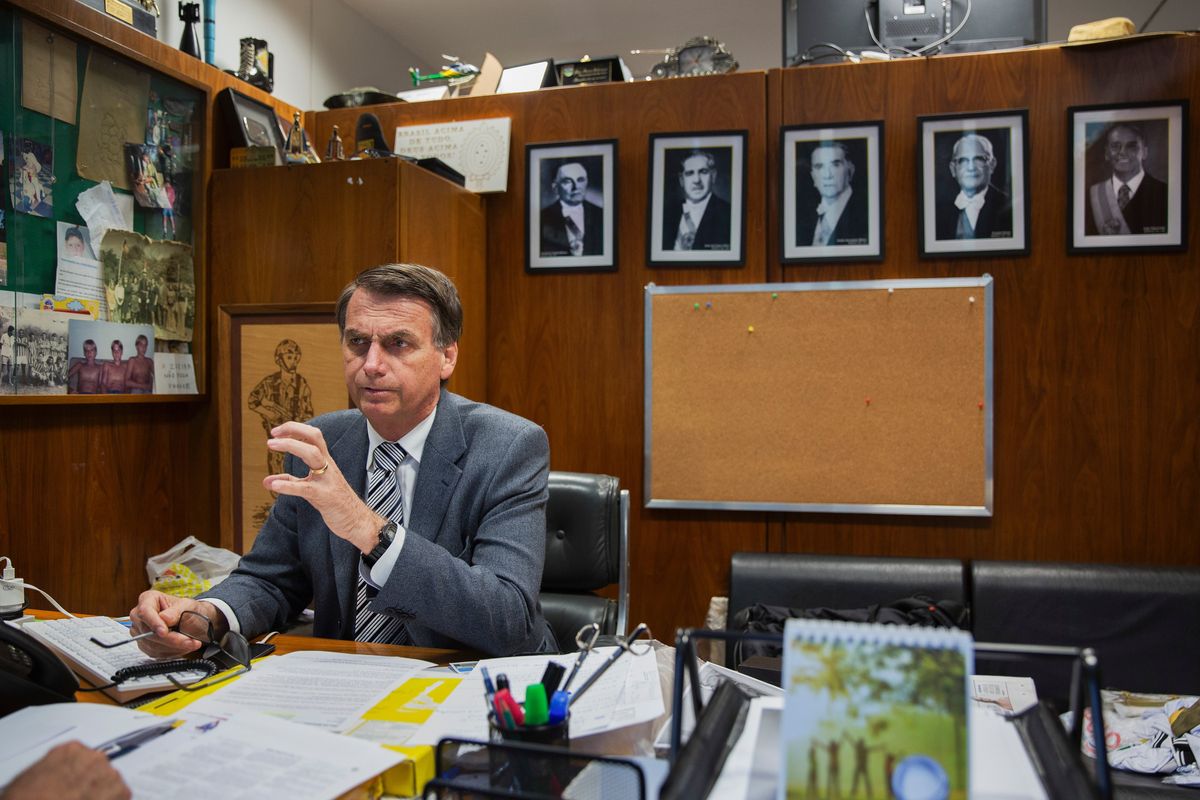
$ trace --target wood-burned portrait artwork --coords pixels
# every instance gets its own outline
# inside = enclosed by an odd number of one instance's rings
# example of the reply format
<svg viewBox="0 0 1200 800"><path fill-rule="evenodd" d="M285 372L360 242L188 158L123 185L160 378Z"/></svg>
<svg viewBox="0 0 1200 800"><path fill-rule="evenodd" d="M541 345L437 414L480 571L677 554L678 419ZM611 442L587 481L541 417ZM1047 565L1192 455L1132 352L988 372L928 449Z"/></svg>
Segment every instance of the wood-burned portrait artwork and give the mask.
<svg viewBox="0 0 1200 800"><path fill-rule="evenodd" d="M229 375L221 396L222 420L228 419L227 433L222 431L222 444L229 443L232 459L226 461L232 514L223 514L223 519L232 524L231 543L237 552L247 552L268 516L276 497L261 485L266 476L284 472L285 454L267 449L271 429L287 421L306 422L319 415L348 407L338 331L331 304L319 304L319 310L281 311L279 306L222 306L222 345L230 348L224 369Z"/></svg>

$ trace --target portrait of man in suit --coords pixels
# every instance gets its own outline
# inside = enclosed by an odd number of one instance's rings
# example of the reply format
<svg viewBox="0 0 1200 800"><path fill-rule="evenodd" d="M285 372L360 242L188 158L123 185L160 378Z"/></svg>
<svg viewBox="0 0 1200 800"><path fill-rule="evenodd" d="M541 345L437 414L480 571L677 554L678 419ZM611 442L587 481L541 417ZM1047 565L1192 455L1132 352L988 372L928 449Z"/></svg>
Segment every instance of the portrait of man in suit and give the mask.
<svg viewBox="0 0 1200 800"><path fill-rule="evenodd" d="M998 165L993 142L989 137L977 132L969 132L957 139L950 157L948 168L958 190L953 196L939 196L936 213L936 238L940 240L1009 238L1013 236L1013 216L1011 198L992 180Z"/></svg>
<svg viewBox="0 0 1200 800"><path fill-rule="evenodd" d="M662 246L664 250L687 251L721 251L731 249L731 204L714 191L718 177L717 159L711 151L704 149L691 149L684 154L676 175L677 190L667 185L668 198L664 205L664 218L662 232Z"/></svg>
<svg viewBox="0 0 1200 800"><path fill-rule="evenodd" d="M1087 209L1084 221L1086 235L1160 234L1167 232L1168 208L1168 184L1148 174L1146 164L1150 151L1142 126L1135 122L1117 122L1110 126L1102 138L1104 160L1109 172L1100 180L1090 183L1087 190Z"/></svg>
<svg viewBox="0 0 1200 800"><path fill-rule="evenodd" d="M796 246L803 247L839 246L865 244L868 240L868 198L865 189L855 189L854 182L856 167L846 143L834 140L827 140L814 143L798 143L798 148L808 148L808 170L804 170L803 159L797 158L798 171L796 185L802 197L796 204ZM801 187L810 182L815 192L815 196Z"/></svg>
<svg viewBox="0 0 1200 800"><path fill-rule="evenodd" d="M555 200L541 209L540 255L544 257L598 255L603 252L604 232L604 209L588 198L589 173L583 159L575 160L565 159L556 167L552 184Z"/></svg>

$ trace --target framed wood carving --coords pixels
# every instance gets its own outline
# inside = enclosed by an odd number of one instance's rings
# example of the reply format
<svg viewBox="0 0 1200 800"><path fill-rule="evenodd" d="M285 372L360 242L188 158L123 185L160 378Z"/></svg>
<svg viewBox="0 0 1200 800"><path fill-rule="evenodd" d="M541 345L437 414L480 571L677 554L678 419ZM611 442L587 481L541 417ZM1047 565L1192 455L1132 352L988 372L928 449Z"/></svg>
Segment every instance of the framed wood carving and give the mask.
<svg viewBox="0 0 1200 800"><path fill-rule="evenodd" d="M305 421L321 414L350 407L344 381L340 341L333 303L301 304L225 305L219 308L218 398L221 478L221 545L241 554L249 550L275 499L261 484L265 476L283 472L283 454L268 451L266 444L271 428L288 420Z"/></svg>

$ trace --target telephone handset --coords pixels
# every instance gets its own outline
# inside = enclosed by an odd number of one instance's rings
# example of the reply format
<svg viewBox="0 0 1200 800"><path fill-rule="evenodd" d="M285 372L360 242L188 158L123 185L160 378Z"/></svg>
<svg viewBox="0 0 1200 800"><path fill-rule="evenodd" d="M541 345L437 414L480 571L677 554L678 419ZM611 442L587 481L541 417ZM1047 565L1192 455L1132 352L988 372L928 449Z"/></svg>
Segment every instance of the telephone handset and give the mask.
<svg viewBox="0 0 1200 800"><path fill-rule="evenodd" d="M52 651L25 632L4 622L0 622L0 716L30 705L73 701L79 684L71 670Z"/></svg>

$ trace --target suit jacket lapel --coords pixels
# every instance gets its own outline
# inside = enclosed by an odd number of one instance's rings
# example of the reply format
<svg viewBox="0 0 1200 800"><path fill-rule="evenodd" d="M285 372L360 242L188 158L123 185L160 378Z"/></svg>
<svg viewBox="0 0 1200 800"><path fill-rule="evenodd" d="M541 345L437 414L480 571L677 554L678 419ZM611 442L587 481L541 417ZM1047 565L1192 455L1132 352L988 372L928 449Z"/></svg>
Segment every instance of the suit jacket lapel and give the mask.
<svg viewBox="0 0 1200 800"><path fill-rule="evenodd" d="M456 398L442 389L436 415L424 448L416 482L407 532L434 541L444 519L456 485L462 474L457 462L467 448Z"/></svg>
<svg viewBox="0 0 1200 800"><path fill-rule="evenodd" d="M338 601L341 607L342 630L353 630L355 613L354 600L357 591L359 551L355 546L325 528L328 539ZM365 417L360 416L356 422L340 439L328 445L330 454L349 485L360 497L366 497L366 461L369 445Z"/></svg>

